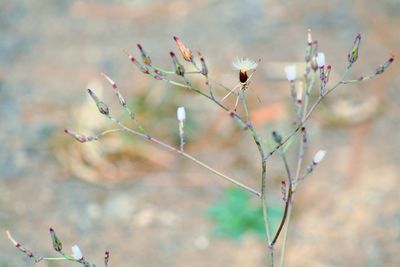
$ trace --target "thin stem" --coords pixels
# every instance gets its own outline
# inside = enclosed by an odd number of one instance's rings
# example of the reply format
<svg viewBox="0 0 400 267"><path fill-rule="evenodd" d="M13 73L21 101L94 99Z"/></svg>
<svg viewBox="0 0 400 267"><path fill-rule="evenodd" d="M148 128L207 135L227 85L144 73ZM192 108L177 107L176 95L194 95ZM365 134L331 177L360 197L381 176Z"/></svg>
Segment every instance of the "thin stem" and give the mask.
<svg viewBox="0 0 400 267"><path fill-rule="evenodd" d="M143 134L139 132L127 127L118 120L114 118L110 115L108 115L109 119L118 125L123 129L128 132L137 136L144 138L157 144L181 155L212 172L217 175L234 184L254 194L259 197L262 195L259 192L252 188L243 184L236 180L225 175L190 155L163 142L157 139L145 134Z"/></svg>
<svg viewBox="0 0 400 267"><path fill-rule="evenodd" d="M282 230L285 223L289 207L292 196L292 179L290 169L287 160L286 156L283 152L282 154L282 159L284 163L285 168L287 173L288 179L288 184L289 184L287 196L285 203L284 213L274 238L271 243L271 246L274 246Z"/></svg>

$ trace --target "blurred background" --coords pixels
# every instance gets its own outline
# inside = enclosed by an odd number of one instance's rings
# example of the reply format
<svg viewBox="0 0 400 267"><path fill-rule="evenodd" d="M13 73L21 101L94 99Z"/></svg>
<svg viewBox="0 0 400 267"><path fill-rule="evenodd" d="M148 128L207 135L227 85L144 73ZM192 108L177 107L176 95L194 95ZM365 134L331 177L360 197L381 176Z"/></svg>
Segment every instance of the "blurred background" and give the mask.
<svg viewBox="0 0 400 267"><path fill-rule="evenodd" d="M140 42L156 64L167 69L172 69L168 51L178 52L172 38L175 34L195 52L200 51L205 56L211 76L229 86L237 83L237 72L233 71L231 62L238 55L262 60L248 93L252 119L262 135L269 138L272 130L288 133L293 121L292 108L288 102L289 88L282 69L286 64L303 62L308 27L334 70L330 81L337 81L347 64L347 54L357 33L362 32L360 58L349 74L350 79L371 73L392 54L400 55L400 2L396 0L368 1L287 1L143 0L85 1L63 0L1 0L0 5L0 95L1 128L0 135L0 231L10 229L16 238L39 255L54 255L47 228L55 228L66 249L77 243L86 257L101 267L104 250L111 250L111 266L265 266L266 260L260 210L254 197L231 188L226 182L189 161L137 138L121 134L110 135L96 143L80 144L63 133L64 127L89 135L114 127L111 122L101 116L85 94L89 86L108 103L116 117L126 120L110 87L99 73L103 71L116 81L145 128L151 133L168 143L178 146L176 106L187 106L187 152L229 175L253 187L259 187L260 166L256 148L247 134L239 130L227 115L202 97L145 76L128 61L123 49L139 57L135 44ZM342 87L328 98L308 124L309 141L306 163L320 147L329 151L326 158L298 189L287 249L287 266L398 266L400 243L399 177L400 151L399 131L400 119L399 67L396 60L388 71L372 81ZM269 203L275 221L280 219L283 204L280 193L280 181L285 178L282 163L275 157L268 161ZM32 265L10 244L5 235L0 234L0 266L8 267ZM290 151L290 164L294 169L297 152L295 146ZM40 266L75 266L70 262L40 264ZM193 76L192 82L202 87L204 81ZM229 99L227 105L233 105L234 99Z"/></svg>

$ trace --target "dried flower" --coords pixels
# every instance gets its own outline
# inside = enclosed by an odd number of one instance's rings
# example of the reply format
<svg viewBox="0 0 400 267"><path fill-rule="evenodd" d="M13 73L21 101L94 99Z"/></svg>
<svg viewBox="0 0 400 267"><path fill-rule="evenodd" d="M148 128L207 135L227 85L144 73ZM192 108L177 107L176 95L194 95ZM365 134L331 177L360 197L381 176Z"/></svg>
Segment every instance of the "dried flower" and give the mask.
<svg viewBox="0 0 400 267"><path fill-rule="evenodd" d="M72 246L71 251L72 249L72 257L75 259L79 261L80 260L83 258L82 253L80 249L77 245L73 245L75 246Z"/></svg>
<svg viewBox="0 0 400 267"><path fill-rule="evenodd" d="M289 82L294 82L296 78L296 65L292 64L293 65L286 66L284 69L286 75L286 79L287 78Z"/></svg>
<svg viewBox="0 0 400 267"><path fill-rule="evenodd" d="M239 79L241 83L246 83L248 79L248 76L247 71L249 71L257 68L258 64L254 61L250 59L246 58L242 58L236 57L236 58L233 62L233 67L237 70L239 70Z"/></svg>
<svg viewBox="0 0 400 267"><path fill-rule="evenodd" d="M317 65L319 68L323 68L325 64L325 57L324 53L320 52L319 52L316 57L316 61Z"/></svg>
<svg viewBox="0 0 400 267"><path fill-rule="evenodd" d="M186 61L191 62L193 61L193 55L191 51L182 43L178 37L175 36L173 37L178 47L181 52L182 56Z"/></svg>
<svg viewBox="0 0 400 267"><path fill-rule="evenodd" d="M322 161L326 154L326 151L324 150L320 150L314 155L313 160L313 164L316 165Z"/></svg>
<svg viewBox="0 0 400 267"><path fill-rule="evenodd" d="M186 116L184 115L186 115L185 112L185 108L183 107L178 107L177 112L177 117L178 121L182 122L185 121Z"/></svg>

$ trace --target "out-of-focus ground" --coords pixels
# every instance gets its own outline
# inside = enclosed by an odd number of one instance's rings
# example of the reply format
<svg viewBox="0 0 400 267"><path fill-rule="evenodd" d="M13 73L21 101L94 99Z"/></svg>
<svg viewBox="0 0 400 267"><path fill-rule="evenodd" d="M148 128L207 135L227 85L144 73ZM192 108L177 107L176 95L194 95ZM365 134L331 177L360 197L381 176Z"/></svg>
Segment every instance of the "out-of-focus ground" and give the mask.
<svg viewBox="0 0 400 267"><path fill-rule="evenodd" d="M185 105L189 116L197 119L186 130L192 138L186 146L188 152L245 183L255 187L259 186L259 160L251 138L239 130L227 115L202 98L142 75L127 59L124 49L138 55L135 45L139 41L161 67L170 68L169 50L177 51L171 36L177 35L191 48L205 55L211 74L228 85L234 85L238 74L232 70L231 60L242 55L262 60L253 81L249 98L253 117L257 119L257 127L265 137L275 128L287 133L292 120L288 101L289 87L283 79L281 63L303 61L307 29L311 28L334 71L333 83L346 65L347 53L357 32L363 33L360 58L348 77L358 77L374 71L392 53L400 56L400 2L396 0L372 1L221 1L140 1L27 1L2 0L0 7L0 230L11 229L16 238L40 254L53 255L47 230L50 225L57 230L66 247L78 243L85 255L100 267L104 250L110 250L112 266L265 266L264 240L248 234L239 241L215 237L212 233L213 223L205 214L208 208L221 198L227 183L190 162L134 138L117 135L90 145L76 143L62 133L65 127L85 133L114 127L86 100L85 87L90 86L99 93L103 87L103 97L108 103L117 101L99 73L103 71L109 74L142 112L137 115L152 134L176 145L175 107ZM337 113L353 114L345 121L334 119L319 110L309 123L309 142L307 160L320 148L328 150L327 158L300 187L296 195L294 216L291 222L286 266L398 266L400 261L400 211L399 207L400 119L399 67L397 61L386 73L371 82L343 87L330 96L327 105ZM0 233L0 267L31 266L4 236ZM279 182L284 176L282 164L276 157L269 161L270 203L279 203ZM364 109L355 109L347 101L358 104L368 103ZM41 262L40 266L73 266L69 263L49 264ZM294 169L296 149L292 149L291 163ZM112 105L113 113L122 112L117 105Z"/></svg>

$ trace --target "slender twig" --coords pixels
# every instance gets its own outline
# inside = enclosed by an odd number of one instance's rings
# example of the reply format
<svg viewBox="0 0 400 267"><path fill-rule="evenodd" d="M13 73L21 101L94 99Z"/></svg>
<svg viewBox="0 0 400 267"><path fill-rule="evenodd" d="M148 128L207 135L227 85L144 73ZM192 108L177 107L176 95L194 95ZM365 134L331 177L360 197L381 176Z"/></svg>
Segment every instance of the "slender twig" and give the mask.
<svg viewBox="0 0 400 267"><path fill-rule="evenodd" d="M254 194L259 197L262 195L256 190L250 187L243 184L236 180L225 175L190 155L163 142L149 135L143 134L130 128L129 128L122 123L121 122L110 115L108 115L109 119L121 127L121 128L130 133L148 140L177 153L181 155L212 172L217 175L234 184Z"/></svg>

